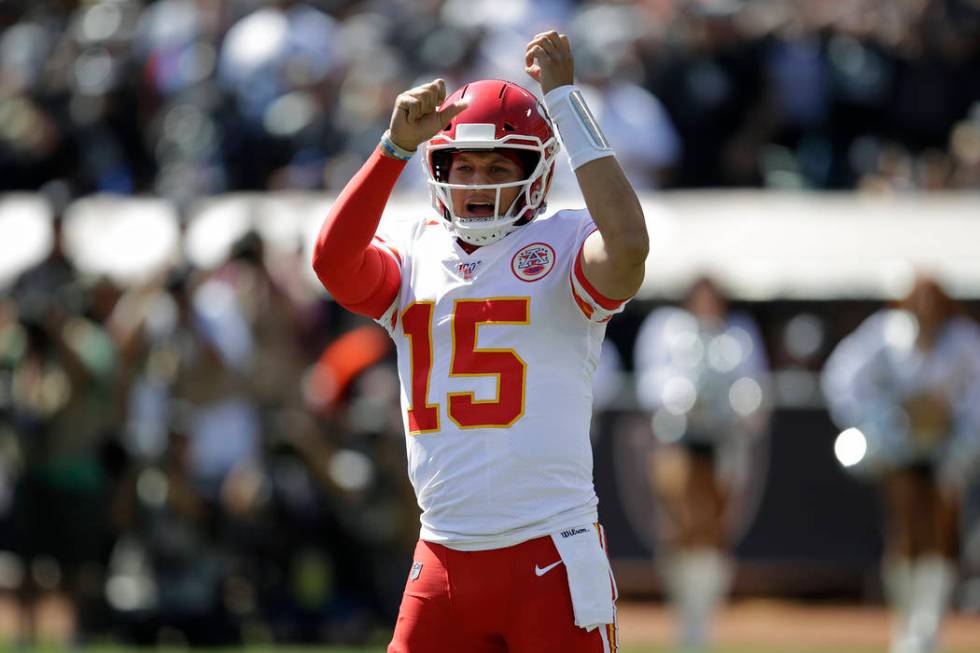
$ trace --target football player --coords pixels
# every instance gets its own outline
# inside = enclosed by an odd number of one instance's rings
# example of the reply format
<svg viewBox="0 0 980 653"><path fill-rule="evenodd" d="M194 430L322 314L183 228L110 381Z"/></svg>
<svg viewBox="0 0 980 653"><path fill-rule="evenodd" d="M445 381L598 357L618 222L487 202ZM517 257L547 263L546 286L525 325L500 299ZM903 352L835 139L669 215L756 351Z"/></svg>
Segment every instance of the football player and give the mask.
<svg viewBox="0 0 980 653"><path fill-rule="evenodd" d="M536 35L526 47L525 70L541 87L543 103L521 85L488 79L467 84L448 97L442 79L408 90L397 97L389 128L374 153L341 193L316 238L313 264L320 281L342 306L380 322L396 343L410 476L422 511L420 536L389 652L531 652L596 653L616 650L615 588L597 515L589 434L592 380L607 322L641 286L648 247L646 225L639 201L573 80L573 59L567 37L552 31ZM414 157L420 158L428 179L434 215L405 224L379 225L383 209L403 167ZM588 208L545 215L546 201L559 150L559 134Z"/></svg>
<svg viewBox="0 0 980 653"><path fill-rule="evenodd" d="M866 448L863 458L849 469L876 479L883 485L889 521L882 572L886 593L895 611L892 653L926 653L935 649L941 620L949 604L957 576L960 534L959 510L963 495L980 468L980 330L930 277L921 276L899 306L878 311L838 345L826 363L822 381L833 419L843 429L857 428Z"/></svg>

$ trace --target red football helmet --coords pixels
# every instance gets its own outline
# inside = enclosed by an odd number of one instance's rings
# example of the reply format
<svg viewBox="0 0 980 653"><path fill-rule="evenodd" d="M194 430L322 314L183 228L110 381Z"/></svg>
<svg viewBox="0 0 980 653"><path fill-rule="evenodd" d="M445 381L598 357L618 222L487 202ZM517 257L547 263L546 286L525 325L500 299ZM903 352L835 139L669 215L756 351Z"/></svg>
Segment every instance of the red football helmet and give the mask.
<svg viewBox="0 0 980 653"><path fill-rule="evenodd" d="M545 209L545 199L550 187L559 146L550 120L541 102L530 92L517 84L500 80L482 80L465 85L447 98L444 105L449 105L464 97L469 100L468 106L443 129L427 142L423 162L430 187L433 207L448 220L450 230L463 241L475 245L484 245L494 242L532 219ZM449 184L448 177L452 154L461 150L488 151L502 148L513 149L523 163L526 178L520 181L497 184ZM493 215L484 217L461 217L454 213L451 197L452 189L490 189L496 192ZM523 190L509 207L500 207L501 189L518 186Z"/></svg>

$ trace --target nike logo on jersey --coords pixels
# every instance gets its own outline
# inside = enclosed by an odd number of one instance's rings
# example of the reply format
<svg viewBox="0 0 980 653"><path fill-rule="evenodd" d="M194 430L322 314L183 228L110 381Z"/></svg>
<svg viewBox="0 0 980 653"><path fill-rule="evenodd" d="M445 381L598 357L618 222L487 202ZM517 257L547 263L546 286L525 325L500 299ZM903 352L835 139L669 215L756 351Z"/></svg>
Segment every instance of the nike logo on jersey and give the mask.
<svg viewBox="0 0 980 653"><path fill-rule="evenodd" d="M536 576L541 577L552 569L561 564L564 561L560 560L542 568L536 565L535 566L535 572Z"/></svg>

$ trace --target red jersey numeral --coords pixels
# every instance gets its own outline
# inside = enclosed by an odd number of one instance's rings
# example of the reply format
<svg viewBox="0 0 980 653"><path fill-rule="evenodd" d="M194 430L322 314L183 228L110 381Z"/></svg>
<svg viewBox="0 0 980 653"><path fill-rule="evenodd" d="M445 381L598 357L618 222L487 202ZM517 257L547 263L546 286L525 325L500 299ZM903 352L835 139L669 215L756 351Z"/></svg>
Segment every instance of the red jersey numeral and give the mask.
<svg viewBox="0 0 980 653"><path fill-rule="evenodd" d="M524 414L526 364L513 349L480 349L476 347L478 329L482 325L510 324L520 325L529 323L529 298L497 298L476 300L458 300L454 306L453 335L453 352L450 376L495 376L497 384L496 399L477 400L472 392L448 394L448 415L460 428L509 427Z"/></svg>
<svg viewBox="0 0 980 653"><path fill-rule="evenodd" d="M402 323L403 331L410 340L411 364L411 404L407 411L409 433L418 434L439 430L439 404L428 404L427 402L432 363L432 318L434 310L434 302L415 302L406 308L402 315Z"/></svg>
<svg viewBox="0 0 980 653"><path fill-rule="evenodd" d="M497 391L495 399L477 400L473 392L448 393L448 416L461 428L505 428L511 426L525 413L526 364L514 349L481 349L476 346L479 327L485 325L525 325L530 323L530 297L456 300L452 317L452 335L453 341L450 377L491 376L497 379ZM403 312L402 329L410 339L411 379L411 405L408 411L409 430L412 435L439 430L439 405L427 403L432 364L432 343L431 326L434 307L433 302L414 302Z"/></svg>

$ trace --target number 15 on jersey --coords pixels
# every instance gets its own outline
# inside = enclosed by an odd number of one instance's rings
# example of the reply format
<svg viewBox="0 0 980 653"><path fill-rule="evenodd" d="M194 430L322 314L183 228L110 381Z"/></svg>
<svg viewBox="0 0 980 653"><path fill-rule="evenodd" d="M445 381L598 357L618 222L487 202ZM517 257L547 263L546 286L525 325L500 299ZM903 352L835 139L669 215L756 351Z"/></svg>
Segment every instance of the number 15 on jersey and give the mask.
<svg viewBox="0 0 980 653"><path fill-rule="evenodd" d="M491 376L496 378L497 387L496 398L478 401L473 392L446 393L448 417L462 429L481 428L508 428L523 416L525 404L526 368L524 361L514 349L485 349L476 347L478 331L482 325L530 325L530 297L504 297L477 299L459 299L454 302L451 320L452 346L449 377ZM433 346L432 323L435 305L432 301L415 301L402 312L402 329L409 341L411 373L410 404L407 410L408 431L413 435L440 431L440 404L430 404L428 396L433 364Z"/></svg>

